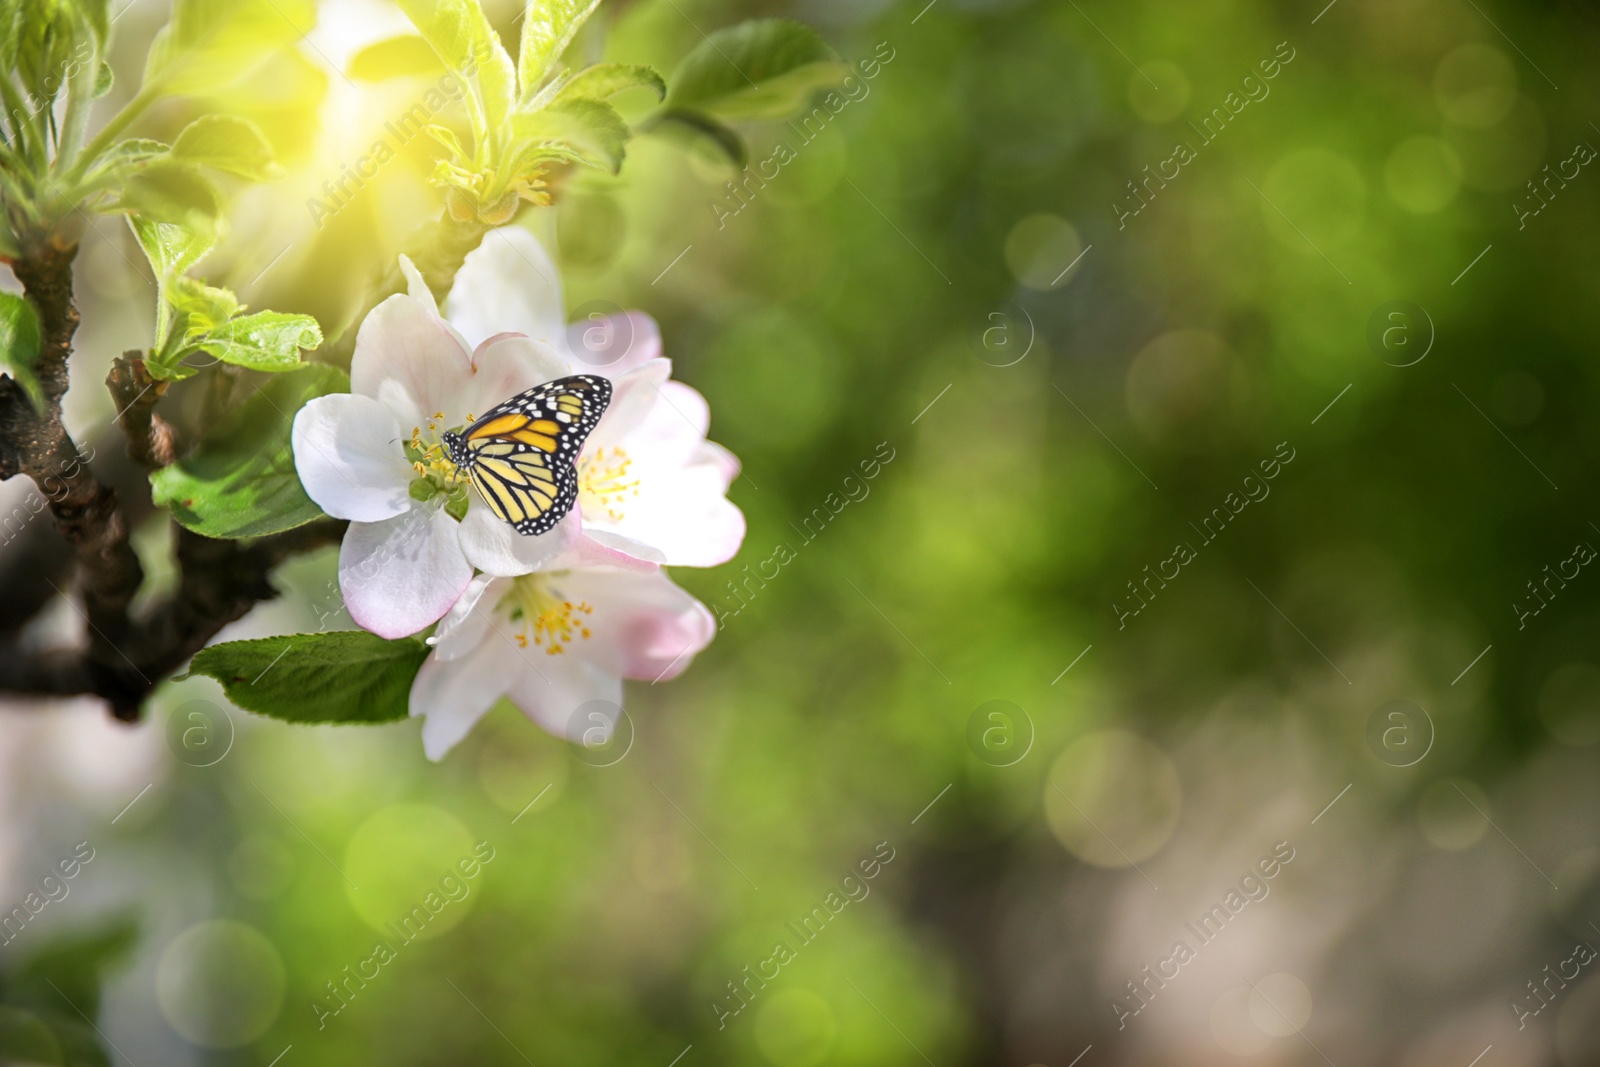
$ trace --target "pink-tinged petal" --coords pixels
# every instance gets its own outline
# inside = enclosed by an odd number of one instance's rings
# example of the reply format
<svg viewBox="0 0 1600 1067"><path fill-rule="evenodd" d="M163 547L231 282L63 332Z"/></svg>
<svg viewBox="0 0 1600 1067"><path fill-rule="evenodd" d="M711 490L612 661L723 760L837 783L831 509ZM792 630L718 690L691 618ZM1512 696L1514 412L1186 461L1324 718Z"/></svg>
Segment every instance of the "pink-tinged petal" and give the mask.
<svg viewBox="0 0 1600 1067"><path fill-rule="evenodd" d="M413 427L424 426L435 413L443 412L449 421L460 420L466 412L458 409L458 393L471 368L470 352L458 334L422 301L406 295L395 295L380 303L361 324L351 365L352 392L375 398L394 412L408 438Z"/></svg>
<svg viewBox="0 0 1600 1067"><path fill-rule="evenodd" d="M740 474L742 466L737 457L729 450L714 442L707 441L702 443L691 462L695 465L705 465L713 467L718 473L725 492Z"/></svg>
<svg viewBox="0 0 1600 1067"><path fill-rule="evenodd" d="M662 356L662 343L659 327L653 318L641 311L631 311L606 317L594 312L588 320L575 321L567 327L568 346L573 358L574 366L581 371L600 374L613 380L644 363Z"/></svg>
<svg viewBox="0 0 1600 1067"><path fill-rule="evenodd" d="M538 663L527 662L506 695L532 720L550 733L576 744L604 744L619 718L623 696L622 679L596 663L569 655L549 656L540 651Z"/></svg>
<svg viewBox="0 0 1600 1067"><path fill-rule="evenodd" d="M516 576L545 568L579 538L581 526L576 509L544 535L529 536L518 533L512 526L495 515L475 494L470 503L467 515L460 525L461 548L471 565L493 576Z"/></svg>
<svg viewBox="0 0 1600 1067"><path fill-rule="evenodd" d="M415 475L404 455L399 425L393 413L376 399L354 394L334 394L311 399L296 414L292 427L292 443L296 470L308 496L326 513L337 518L373 523L399 515L410 509L409 486Z"/></svg>
<svg viewBox="0 0 1600 1067"><path fill-rule="evenodd" d="M460 658L491 638L489 631L495 607L510 586L510 579L480 575L472 579L467 589L442 619L428 642L434 647L433 656L445 662Z"/></svg>
<svg viewBox="0 0 1600 1067"><path fill-rule="evenodd" d="M590 538L625 537L652 547L666 565L705 567L720 565L735 557L746 533L746 521L740 509L727 499L723 468L716 464L701 464L661 473L642 483L640 494L624 503L619 520L587 523L586 534Z"/></svg>
<svg viewBox="0 0 1600 1067"><path fill-rule="evenodd" d="M478 248L466 256L446 302L446 317L475 346L498 333L510 331L524 334L563 352L566 347L566 314L559 273L549 255L534 235L516 226L490 230Z"/></svg>
<svg viewBox="0 0 1600 1067"><path fill-rule="evenodd" d="M654 359L619 376L614 382L613 394L605 413L585 445L585 452L620 444L646 420L660 401L660 387L670 379L671 361L664 359Z"/></svg>
<svg viewBox="0 0 1600 1067"><path fill-rule="evenodd" d="M339 572L341 590L351 617L362 627L385 638L394 639L416 633L444 616L467 588L472 578L472 566L461 551L457 522L443 511L417 506L404 514L378 523L353 523L347 532L340 551Z"/></svg>
<svg viewBox="0 0 1600 1067"><path fill-rule="evenodd" d="M592 636L569 643L565 654L589 660L620 676L654 681L676 676L690 664L694 655L710 643L715 633L715 622L708 610L661 572L647 573L594 569L551 575L547 580L560 597L575 604L588 603L594 610L583 618Z"/></svg>
<svg viewBox="0 0 1600 1067"><path fill-rule="evenodd" d="M445 661L434 655L425 660L413 683L409 699L410 717L423 717L422 738L427 759L438 761L461 740L505 692L507 687L507 652L500 645L484 643L459 659Z"/></svg>
<svg viewBox="0 0 1600 1067"><path fill-rule="evenodd" d="M639 396L631 410L619 411L618 420L598 427L608 437L597 447L621 448L633 463L632 473L645 485L662 472L679 470L691 463L704 443L709 420L709 406L702 395L687 385L673 381L655 383L641 373L640 379L626 382L630 389L630 397ZM645 400L651 393L655 402L646 405Z"/></svg>
<svg viewBox="0 0 1600 1067"><path fill-rule="evenodd" d="M506 333L497 335L483 342L473 353L471 376L459 384L458 401L467 413L480 417L492 407L530 388L570 373L567 363L559 353L548 345L523 335Z"/></svg>
<svg viewBox="0 0 1600 1067"><path fill-rule="evenodd" d="M582 536L557 558L542 569L557 570L591 567L612 567L637 571L653 571L668 560L663 553L651 545L620 534L586 527Z"/></svg>

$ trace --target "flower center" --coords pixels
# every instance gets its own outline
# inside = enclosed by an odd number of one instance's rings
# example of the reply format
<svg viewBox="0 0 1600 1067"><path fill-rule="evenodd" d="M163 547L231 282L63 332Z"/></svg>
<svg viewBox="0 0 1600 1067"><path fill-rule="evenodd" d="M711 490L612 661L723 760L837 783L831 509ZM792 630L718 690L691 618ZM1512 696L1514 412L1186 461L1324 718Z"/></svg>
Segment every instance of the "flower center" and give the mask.
<svg viewBox="0 0 1600 1067"><path fill-rule="evenodd" d="M515 578L499 606L508 613L513 625L519 625L514 637L520 647L528 648L531 633L532 644L544 648L549 655L560 655L574 639L586 639L593 636L585 618L593 613L593 606L585 602L574 603L566 599L554 585L552 579L560 575L530 574Z"/></svg>
<svg viewBox="0 0 1600 1067"><path fill-rule="evenodd" d="M445 416L441 411L428 420L426 431L421 427L414 427L410 440L404 447L404 451L418 477L413 481L410 491L413 498L424 501L443 496L446 507L459 519L465 515L467 478L451 460L447 449L440 438ZM468 415L468 425L474 420Z"/></svg>
<svg viewBox="0 0 1600 1067"><path fill-rule="evenodd" d="M624 449L615 447L608 449L602 447L580 458L579 471L580 502L586 512L605 514L612 522L620 522L624 517L623 505L626 500L639 494L638 479L629 477L632 462Z"/></svg>

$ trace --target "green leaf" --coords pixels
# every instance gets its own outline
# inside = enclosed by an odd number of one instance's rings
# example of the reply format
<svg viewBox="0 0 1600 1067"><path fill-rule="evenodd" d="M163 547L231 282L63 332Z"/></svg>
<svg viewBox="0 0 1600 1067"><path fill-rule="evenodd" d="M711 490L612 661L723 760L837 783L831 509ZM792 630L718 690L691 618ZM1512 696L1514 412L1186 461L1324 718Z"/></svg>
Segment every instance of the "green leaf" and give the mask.
<svg viewBox="0 0 1600 1067"><path fill-rule="evenodd" d="M292 370L301 365L299 350L316 348L322 343L323 337L316 320L308 315L289 314L267 311L239 318L221 326L196 343L198 347L225 362L260 371L277 372Z"/></svg>
<svg viewBox="0 0 1600 1067"><path fill-rule="evenodd" d="M529 100L585 22L598 6L601 0L529 0L525 11L518 62L518 78L522 100Z"/></svg>
<svg viewBox="0 0 1600 1067"><path fill-rule="evenodd" d="M706 114L687 110L668 110L660 113L652 119L647 128L651 132L669 134L682 133L709 138L713 143L734 166L742 170L748 164L748 150L744 139L737 131Z"/></svg>
<svg viewBox="0 0 1600 1067"><path fill-rule="evenodd" d="M628 126L610 105L601 101L578 99L558 103L536 113L519 115L514 121L514 131L518 147L518 161L524 163L541 155L561 156L615 173L619 171L625 156L625 146L631 134ZM567 151L548 151L563 148Z"/></svg>
<svg viewBox="0 0 1600 1067"><path fill-rule="evenodd" d="M423 38L413 35L403 35L381 41L364 48L351 59L348 70L350 77L365 81L379 81L408 76L438 76L446 70L431 45Z"/></svg>
<svg viewBox="0 0 1600 1067"><path fill-rule="evenodd" d="M278 636L219 644L201 650L192 659L190 671L219 680L229 700L248 711L296 723L374 724L401 720L409 715L409 694L414 680L430 649L417 639L388 640L361 630Z"/></svg>
<svg viewBox="0 0 1600 1067"><path fill-rule="evenodd" d="M36 408L43 408L43 394L34 372L34 365L40 351L42 335L39 317L31 302L24 297L8 293L0 293L0 368L6 371L27 394Z"/></svg>
<svg viewBox="0 0 1600 1067"><path fill-rule="evenodd" d="M215 422L191 455L150 475L155 503L170 510L176 520L190 530L212 538L257 537L286 530L317 519L323 514L305 493L296 474L290 440L292 417L305 402L317 396L348 390L348 378L341 370L325 364L310 363L284 374L275 375L237 409Z"/></svg>
<svg viewBox="0 0 1600 1067"><path fill-rule="evenodd" d="M229 322L239 311L239 302L235 294L228 289L209 286L191 278L179 276L173 279L166 298L177 312L185 317L187 334L206 334Z"/></svg>
<svg viewBox="0 0 1600 1067"><path fill-rule="evenodd" d="M161 222L145 217L135 215L129 217L129 223L158 278L165 281L184 274L200 260L214 245L215 233L205 229L192 229L177 223Z"/></svg>
<svg viewBox="0 0 1600 1067"><path fill-rule="evenodd" d="M798 110L815 90L837 83L849 69L825 40L809 26L786 19L754 20L714 32L683 60L672 77L667 108L703 111L723 121L779 119Z"/></svg>
<svg viewBox="0 0 1600 1067"><path fill-rule="evenodd" d="M515 70L510 58L476 0L398 0L399 5L449 70L466 77L473 83L478 112L474 118L475 134L493 150L501 143L514 101L515 89Z"/></svg>
<svg viewBox="0 0 1600 1067"><path fill-rule="evenodd" d="M262 181L281 176L282 170L275 161L272 147L256 124L245 119L226 115L205 115L190 123L178 136L171 150L172 159L226 171L254 181Z"/></svg>
<svg viewBox="0 0 1600 1067"><path fill-rule="evenodd" d="M137 169L126 179L115 207L120 210L145 217L153 221L177 224L197 232L213 232L221 212L221 198L217 189L194 164L158 157Z"/></svg>
<svg viewBox="0 0 1600 1067"><path fill-rule="evenodd" d="M180 94L221 88L244 79L280 50L296 44L315 24L316 0L175 0L172 20L160 31L151 47L145 70L143 93L161 91Z"/></svg>
<svg viewBox="0 0 1600 1067"><path fill-rule="evenodd" d="M96 72L96 78L91 98L97 99L106 95L113 87L115 80L113 70L109 64L102 62Z"/></svg>
<svg viewBox="0 0 1600 1067"><path fill-rule="evenodd" d="M578 73L562 87L556 97L557 102L575 99L604 100L628 90L636 88L650 88L654 91L658 100L664 99L667 91L666 83L655 70L647 66L612 63L604 63L591 66Z"/></svg>

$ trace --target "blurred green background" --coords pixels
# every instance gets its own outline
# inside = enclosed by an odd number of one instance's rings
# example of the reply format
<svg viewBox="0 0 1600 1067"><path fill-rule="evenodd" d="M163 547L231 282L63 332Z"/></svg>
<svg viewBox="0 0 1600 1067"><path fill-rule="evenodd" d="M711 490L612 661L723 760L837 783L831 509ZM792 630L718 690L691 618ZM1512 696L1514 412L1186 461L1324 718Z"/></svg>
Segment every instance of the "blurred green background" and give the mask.
<svg viewBox="0 0 1600 1067"><path fill-rule="evenodd" d="M558 247L572 309L602 300L657 316L677 373L712 401L712 435L745 462L732 494L751 524L738 560L675 578L726 616L715 642L681 680L628 687L632 748L604 767L502 706L439 766L424 761L415 726L304 729L207 710L225 702L209 681L170 683L143 727L119 729L87 703L0 721L5 891L18 900L80 840L97 850L70 890L0 952L0 967L67 935L130 917L138 939L107 975L100 1026L118 1064L677 1064L1443 1064L1600 1063L1600 984L1591 974L1529 990L1600 933L1600 663L1593 573L1529 589L1600 535L1594 465L1596 174L1573 150L1600 143L1596 12L1582 4L1409 0L1155 2L611 0L584 49L667 71L712 28L764 14L814 23L847 60L879 59L877 75L807 143L783 124L748 130L757 161L786 139L796 158L740 206L726 189L735 174L704 146L641 136L620 179L577 178L527 224ZM352 85L338 71L351 52L405 25L379 0L329 0L305 45L230 101L265 122L294 168L287 182L244 194L230 246L206 267L261 307L316 312L331 329L436 204L420 141L320 231L302 205L417 88ZM80 257L85 323L69 413L77 426L106 417L103 365L147 331L153 297L131 239L104 221ZM335 567L331 551L284 568L285 595L224 633L225 638L316 629ZM385 924L424 899L476 846L493 854L417 940L357 984ZM1187 930L1282 841L1294 855L1211 944ZM118 21L118 59L135 71L166 5L137 2ZM791 930L863 863L888 857L810 943ZM14 975L7 1027L63 1007ZM1181 939L1199 950L1174 978L1129 991ZM795 950L775 978L733 991L782 941ZM782 544L796 556L767 582L747 577ZM808 536L803 520L850 492L860 497ZM863 494L845 479L890 454ZM486 3L507 34L517 11Z"/></svg>

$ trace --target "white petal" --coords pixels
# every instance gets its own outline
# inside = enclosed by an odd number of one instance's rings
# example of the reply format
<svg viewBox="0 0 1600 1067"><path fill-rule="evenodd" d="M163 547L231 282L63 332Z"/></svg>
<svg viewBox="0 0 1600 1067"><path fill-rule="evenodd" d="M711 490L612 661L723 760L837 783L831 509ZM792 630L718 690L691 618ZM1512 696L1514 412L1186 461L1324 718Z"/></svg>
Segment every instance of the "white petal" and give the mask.
<svg viewBox="0 0 1600 1067"><path fill-rule="evenodd" d="M664 359L654 359L623 374L615 380L613 395L604 415L586 443L585 451L617 445L644 423L661 400L661 387L671 376L671 361Z"/></svg>
<svg viewBox="0 0 1600 1067"><path fill-rule="evenodd" d="M399 425L393 413L373 398L354 394L333 394L312 399L297 412L292 425L292 443L296 470L308 496L326 513L336 518L372 522L398 516L410 508L409 487L415 475L405 458Z"/></svg>
<svg viewBox="0 0 1600 1067"><path fill-rule="evenodd" d="M436 412L443 412L450 422L460 421L467 411L458 403L458 396L471 371L470 352L457 333L424 302L407 295L390 296L370 313L359 329L351 366L352 392L375 398L393 411L408 437L412 428L424 425Z"/></svg>
<svg viewBox="0 0 1600 1067"><path fill-rule="evenodd" d="M480 417L492 407L522 392L571 372L564 358L552 347L522 334L498 334L479 346L472 355L472 372L470 378L460 383L459 400L466 412Z"/></svg>
<svg viewBox="0 0 1600 1067"><path fill-rule="evenodd" d="M434 648L433 657L446 661L457 659L472 651L487 639L494 609L509 587L511 580L487 575L480 575L472 579L467 589L441 620L429 642Z"/></svg>
<svg viewBox="0 0 1600 1067"><path fill-rule="evenodd" d="M447 661L431 655L423 664L414 681L409 700L410 716L425 717L421 732L425 753L430 760L438 761L462 739L505 692L508 678L505 650L494 645L481 643L466 657Z"/></svg>
<svg viewBox="0 0 1600 1067"><path fill-rule="evenodd" d="M667 565L705 567L720 565L735 557L746 533L746 522L740 509L727 499L723 467L718 463L705 463L641 480L640 495L625 502L621 520L588 523L585 533L590 538L620 537L651 547L655 558Z"/></svg>
<svg viewBox="0 0 1600 1067"><path fill-rule="evenodd" d="M660 571L645 573L605 569L591 569L550 576L551 590L572 603L588 603L594 610L583 618L592 633L589 638L572 640L561 659L570 656L595 662L611 673L630 678L661 680L678 675L714 637L716 623L707 609Z"/></svg>
<svg viewBox="0 0 1600 1067"><path fill-rule="evenodd" d="M574 321L567 328L567 341L575 366L582 370L603 375L613 380L643 363L662 356L662 342L658 325L653 318L640 311L629 311L620 314L604 316L594 312L587 320Z"/></svg>
<svg viewBox="0 0 1600 1067"><path fill-rule="evenodd" d="M589 731L599 730L601 737L590 734L587 740L602 743L608 738L620 715L623 693L622 679L596 663L570 656L549 656L540 651L537 666L527 664L506 695L533 721L552 734L582 745Z"/></svg>
<svg viewBox="0 0 1600 1067"><path fill-rule="evenodd" d="M461 548L472 565L489 574L497 576L517 576L539 570L556 558L578 538L581 528L576 509L544 535L534 536L521 535L508 523L496 516L475 494L471 500L466 518L460 525Z"/></svg>
<svg viewBox="0 0 1600 1067"><path fill-rule="evenodd" d="M409 296L424 303L434 315L438 315L438 306L435 297L418 270L408 256L400 254L399 263L402 274L407 279L407 292Z"/></svg>
<svg viewBox="0 0 1600 1067"><path fill-rule="evenodd" d="M459 524L442 510L414 507L403 515L376 523L352 523L341 546L339 565L340 588L352 618L365 629L390 639L411 635L440 619L465 591L472 577L472 566L463 555L458 534Z"/></svg>
<svg viewBox="0 0 1600 1067"><path fill-rule="evenodd" d="M565 308L559 274L550 256L532 234L516 226L490 230L479 247L467 255L446 301L446 317L475 346L501 332L520 332L546 343L562 353L566 351Z"/></svg>

